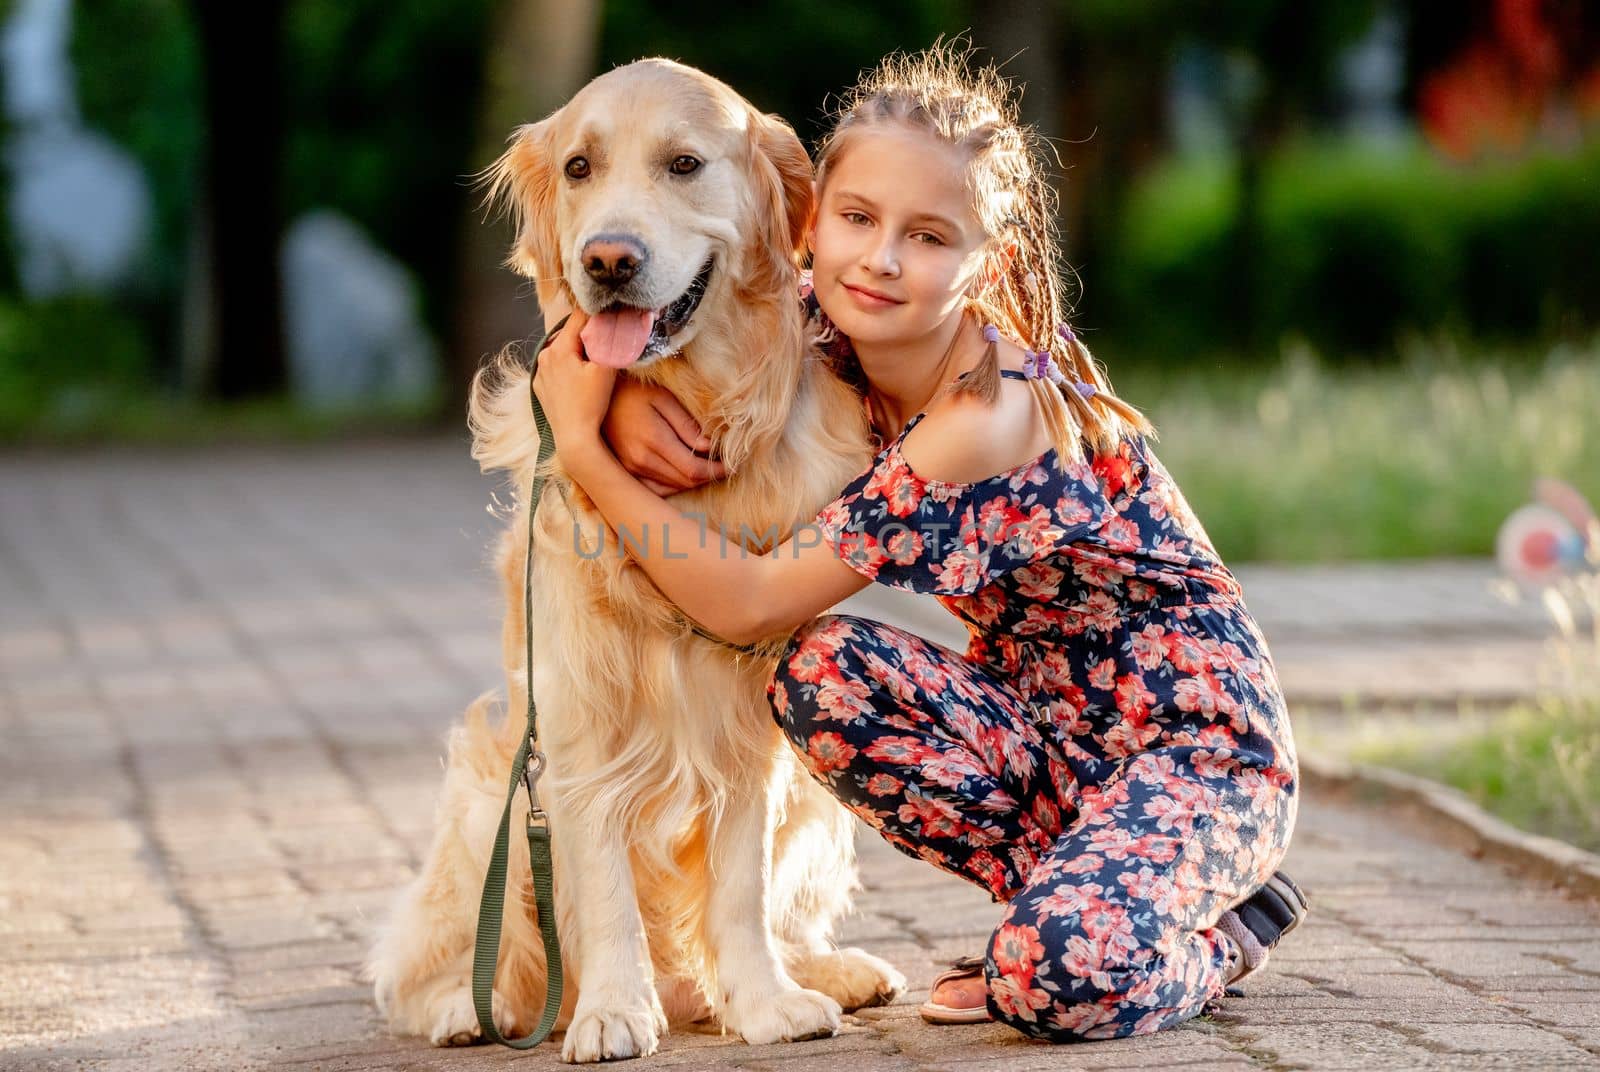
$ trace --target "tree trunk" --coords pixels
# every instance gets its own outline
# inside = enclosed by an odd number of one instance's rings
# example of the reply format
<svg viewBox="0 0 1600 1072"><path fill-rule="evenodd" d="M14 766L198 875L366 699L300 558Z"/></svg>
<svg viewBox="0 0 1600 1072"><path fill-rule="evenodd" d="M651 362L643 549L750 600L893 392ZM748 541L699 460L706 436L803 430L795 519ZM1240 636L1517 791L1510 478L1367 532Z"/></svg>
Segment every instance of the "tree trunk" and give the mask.
<svg viewBox="0 0 1600 1072"><path fill-rule="evenodd" d="M227 400L282 393L287 384L278 248L283 230L280 179L283 111L281 75L283 2L274 0L229 6L197 0L191 5L201 34L206 126L203 189L197 212L200 222L190 270L204 273L192 291L202 296L203 307L190 306L185 365L199 393Z"/></svg>
<svg viewBox="0 0 1600 1072"><path fill-rule="evenodd" d="M979 60L996 62L1005 76L1023 85L1022 119L1048 138L1057 137L1060 115L1060 90L1052 44L1057 40L1058 28L1053 5L1034 0L992 0L974 7L973 43L987 53Z"/></svg>
<svg viewBox="0 0 1600 1072"><path fill-rule="evenodd" d="M538 120L560 106L592 75L598 50L600 7L598 0L509 0L491 21L483 101L472 171L483 169L505 149L507 139L517 125ZM450 422L464 413L466 388L480 364L508 343L538 334L542 327L531 282L502 266L513 238L508 219L485 219L475 195L462 223L459 297L454 314L453 336L449 350L450 407L444 419Z"/></svg>
<svg viewBox="0 0 1600 1072"><path fill-rule="evenodd" d="M1062 37L1055 56L1067 83L1059 96L1062 138L1059 148L1064 166L1060 220L1064 256L1081 275L1082 292L1069 288L1069 300L1086 327L1105 323L1108 299L1101 298L1095 284L1107 259L1115 255L1116 232L1124 217L1127 198L1141 172L1161 158L1168 149L1169 129L1166 98L1170 64L1170 40L1092 40L1089 28L1075 27Z"/></svg>

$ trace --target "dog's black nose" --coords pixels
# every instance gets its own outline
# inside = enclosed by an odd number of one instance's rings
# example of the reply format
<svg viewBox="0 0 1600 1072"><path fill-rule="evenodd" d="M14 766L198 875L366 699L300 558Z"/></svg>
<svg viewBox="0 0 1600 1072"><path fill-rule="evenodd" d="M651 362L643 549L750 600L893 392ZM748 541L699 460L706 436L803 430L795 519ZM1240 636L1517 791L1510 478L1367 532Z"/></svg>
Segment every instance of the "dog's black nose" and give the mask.
<svg viewBox="0 0 1600 1072"><path fill-rule="evenodd" d="M603 286L616 289L630 281L643 265L646 255L643 245L632 237L619 235L600 235L588 241L580 252L584 269L591 278Z"/></svg>

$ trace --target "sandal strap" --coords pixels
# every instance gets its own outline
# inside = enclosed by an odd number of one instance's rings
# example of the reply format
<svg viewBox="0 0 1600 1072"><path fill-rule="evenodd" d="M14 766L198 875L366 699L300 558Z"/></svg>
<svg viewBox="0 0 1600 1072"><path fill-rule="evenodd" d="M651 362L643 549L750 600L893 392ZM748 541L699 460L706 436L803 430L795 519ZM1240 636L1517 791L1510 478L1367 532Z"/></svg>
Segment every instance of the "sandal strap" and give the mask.
<svg viewBox="0 0 1600 1072"><path fill-rule="evenodd" d="M984 964L984 958L981 954L974 956L965 956L949 962L951 967L942 972L935 977L930 985L930 990L935 989L944 983L974 976L981 976Z"/></svg>
<svg viewBox="0 0 1600 1072"><path fill-rule="evenodd" d="M1244 923L1261 943L1268 947L1274 946L1285 935L1297 927L1308 912L1309 904L1299 887L1278 871L1258 890L1235 909Z"/></svg>
<svg viewBox="0 0 1600 1072"><path fill-rule="evenodd" d="M1215 925L1217 930L1228 936L1236 947L1239 959L1227 981L1232 982L1240 980L1256 971L1268 958L1270 944L1261 942L1253 931L1242 919L1238 910L1230 909L1222 914Z"/></svg>

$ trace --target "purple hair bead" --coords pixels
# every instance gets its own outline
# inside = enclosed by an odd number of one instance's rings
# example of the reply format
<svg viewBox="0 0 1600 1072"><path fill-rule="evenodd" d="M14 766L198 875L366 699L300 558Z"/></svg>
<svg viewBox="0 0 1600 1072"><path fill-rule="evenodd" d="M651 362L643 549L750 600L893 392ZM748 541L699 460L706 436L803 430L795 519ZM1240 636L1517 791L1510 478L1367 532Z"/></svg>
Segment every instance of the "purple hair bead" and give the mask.
<svg viewBox="0 0 1600 1072"><path fill-rule="evenodd" d="M992 344L999 342L999 331L998 327L992 324L987 324L982 327L982 335L985 341Z"/></svg>
<svg viewBox="0 0 1600 1072"><path fill-rule="evenodd" d="M1024 351L1023 371L1025 376L1030 379L1048 378L1054 380L1056 373L1053 367L1050 353L1046 351L1028 351Z"/></svg>
<svg viewBox="0 0 1600 1072"><path fill-rule="evenodd" d="M1080 396L1085 400L1092 399L1097 393L1097 389L1093 384L1084 382L1078 382L1075 386Z"/></svg>
<svg viewBox="0 0 1600 1072"><path fill-rule="evenodd" d="M1075 341L1075 334L1069 324L1063 322L1057 326L1057 334L1065 341L1069 343Z"/></svg>

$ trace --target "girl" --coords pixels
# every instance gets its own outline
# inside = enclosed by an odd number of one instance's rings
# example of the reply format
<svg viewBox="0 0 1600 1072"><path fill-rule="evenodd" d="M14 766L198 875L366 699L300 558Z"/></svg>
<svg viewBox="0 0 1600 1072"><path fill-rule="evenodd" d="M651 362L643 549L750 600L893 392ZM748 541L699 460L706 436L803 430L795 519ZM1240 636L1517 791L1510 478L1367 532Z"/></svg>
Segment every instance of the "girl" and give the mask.
<svg viewBox="0 0 1600 1072"><path fill-rule="evenodd" d="M939 977L923 1015L943 1023L995 1017L1030 1035L1058 1041L1147 1033L1190 1019L1263 958L1306 911L1298 890L1274 870L1286 851L1296 813L1297 770L1290 728L1265 642L1198 521L1146 443L1147 420L1119 398L1061 315L1052 201L1032 132L1018 123L1010 88L993 70L971 73L965 53L940 47L911 57L891 57L854 89L817 159L818 208L809 237L819 333L844 374L860 387L883 450L804 531L764 556L727 555L618 462L601 435L616 373L582 358L580 311L541 357L534 383L567 468L616 531L664 530L673 555L639 556L641 568L688 616L734 643L793 633L767 688L774 715L815 777L896 847L983 886L1008 907L985 952ZM819 614L872 581L937 596L972 632L964 657L879 622ZM672 474L656 470L650 486L671 491Z"/></svg>

